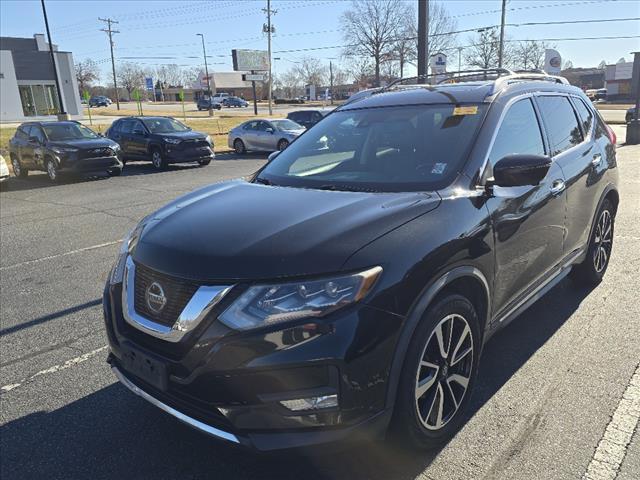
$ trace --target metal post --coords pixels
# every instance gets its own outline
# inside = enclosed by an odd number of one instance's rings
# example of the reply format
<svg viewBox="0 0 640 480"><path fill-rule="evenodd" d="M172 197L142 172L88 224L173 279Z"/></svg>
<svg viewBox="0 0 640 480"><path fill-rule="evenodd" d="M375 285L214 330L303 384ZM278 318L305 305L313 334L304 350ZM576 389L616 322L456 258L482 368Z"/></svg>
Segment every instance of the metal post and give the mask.
<svg viewBox="0 0 640 480"><path fill-rule="evenodd" d="M272 64L271 53L271 37L272 33L271 20L271 15L270 0L267 0L267 24L268 46L269 67L268 90L268 103L269 115L272 116L272 69L271 62Z"/></svg>
<svg viewBox="0 0 640 480"><path fill-rule="evenodd" d="M119 97L116 76L114 57L113 48L114 44L111 36L115 33L121 33L118 31L112 30L111 25L119 23L109 18L105 19L101 18L98 18L99 21L107 22L108 28L100 30L107 33L109 38L111 56L112 70L114 87L117 107L117 110L120 110Z"/></svg>
<svg viewBox="0 0 640 480"><path fill-rule="evenodd" d="M41 2L47 34L51 58L54 74L56 87L60 110L58 114L58 120L65 120L69 118L68 114L66 113L61 92L60 85L58 77L58 72L55 57L48 21L44 0L41 0Z"/></svg>
<svg viewBox="0 0 640 480"><path fill-rule="evenodd" d="M330 59L330 87L331 97L330 102L332 106L334 103L334 94L333 89L334 91L333 84L333 73L332 62Z"/></svg>
<svg viewBox="0 0 640 480"><path fill-rule="evenodd" d="M640 51L636 52L632 52L634 55L631 86L634 97L635 108L635 112L632 119L627 125L626 140L626 144L631 145L635 145L640 144Z"/></svg>
<svg viewBox="0 0 640 480"><path fill-rule="evenodd" d="M208 70L208 66L207 61L205 44L204 35L198 32L197 36L201 36L203 49L203 53L205 66L205 72L207 83L207 87L208 93L211 99L212 90L211 92L210 80ZM213 116L213 108L212 106L208 109L209 115L209 116Z"/></svg>
<svg viewBox="0 0 640 480"><path fill-rule="evenodd" d="M257 115L258 113L257 106L257 99L256 88L256 84L255 80L252 80L253 102L254 100L254 115L258 116ZM251 74L253 75L256 73L252 69Z"/></svg>
<svg viewBox="0 0 640 480"><path fill-rule="evenodd" d="M458 53L458 70L460 73L461 69L461 53L463 49L463 47L457 47Z"/></svg>
<svg viewBox="0 0 640 480"><path fill-rule="evenodd" d="M428 39L429 7L429 0L418 0L418 78L418 83L425 83L425 77L428 71Z"/></svg>
<svg viewBox="0 0 640 480"><path fill-rule="evenodd" d="M503 64L504 44L505 19L506 15L506 0L502 0L501 26L500 34L499 53L498 64L498 68L502 68Z"/></svg>

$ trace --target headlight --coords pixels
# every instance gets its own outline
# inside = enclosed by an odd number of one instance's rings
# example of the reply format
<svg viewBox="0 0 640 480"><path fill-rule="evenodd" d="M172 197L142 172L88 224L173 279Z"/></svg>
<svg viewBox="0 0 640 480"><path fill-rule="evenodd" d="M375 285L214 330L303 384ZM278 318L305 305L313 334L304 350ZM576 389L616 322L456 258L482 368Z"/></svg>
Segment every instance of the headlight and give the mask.
<svg viewBox="0 0 640 480"><path fill-rule="evenodd" d="M212 146L213 146L213 142L210 136L211 135L207 135L205 139L205 141L211 145Z"/></svg>
<svg viewBox="0 0 640 480"><path fill-rule="evenodd" d="M58 154L74 153L79 151L77 148L73 148L63 147L53 146L55 147L51 147L51 150Z"/></svg>
<svg viewBox="0 0 640 480"><path fill-rule="evenodd" d="M338 309L362 299L371 289L382 272L382 267L374 267L368 270L354 274L318 280L291 283L259 285L251 287L238 298L220 315L220 321L229 327L238 330L246 330L307 317L322 317Z"/></svg>
<svg viewBox="0 0 640 480"><path fill-rule="evenodd" d="M175 145L181 143L181 141L180 139L170 138L165 137L164 140L167 143Z"/></svg>
<svg viewBox="0 0 640 480"><path fill-rule="evenodd" d="M115 284L122 283L124 274L124 270L127 258L134 250L144 227L143 220L131 231L123 239L117 259L110 276L110 283Z"/></svg>

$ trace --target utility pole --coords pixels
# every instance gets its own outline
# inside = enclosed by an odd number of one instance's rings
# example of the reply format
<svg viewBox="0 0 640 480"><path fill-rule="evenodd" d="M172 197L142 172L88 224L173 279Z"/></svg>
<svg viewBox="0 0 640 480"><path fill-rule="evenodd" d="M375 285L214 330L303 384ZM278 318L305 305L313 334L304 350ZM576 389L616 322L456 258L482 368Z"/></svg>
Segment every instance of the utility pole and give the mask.
<svg viewBox="0 0 640 480"><path fill-rule="evenodd" d="M506 15L506 0L502 0L501 26L500 35L499 51L498 68L502 68L503 64L504 42L505 19Z"/></svg>
<svg viewBox="0 0 640 480"><path fill-rule="evenodd" d="M203 52L205 67L205 72L207 84L207 88L209 97L211 97L212 91L211 92L210 80L208 71L208 67L206 53L204 35L200 33L195 34L203 39L202 40ZM208 108L209 116L213 116L213 108L211 104L209 110Z"/></svg>
<svg viewBox="0 0 640 480"><path fill-rule="evenodd" d="M108 27L105 29L100 29L108 34L109 38L111 57L113 79L114 85L117 108L117 110L120 110L119 97L116 76L114 57L113 49L114 45L112 35L120 32L116 30L112 30L112 24L120 23L113 20L109 18L104 19L99 17L98 20L107 23Z"/></svg>
<svg viewBox="0 0 640 480"><path fill-rule="evenodd" d="M333 75L332 60L330 60L330 89L331 95L330 102L332 106L334 104L333 79Z"/></svg>
<svg viewBox="0 0 640 480"><path fill-rule="evenodd" d="M49 47L54 74L60 110L58 117L59 120L68 120L68 115L65 110L58 77L57 65L55 59L55 57L48 21L44 0L41 0L41 2L48 39Z"/></svg>
<svg viewBox="0 0 640 480"><path fill-rule="evenodd" d="M275 32L275 28L271 25L271 15L278 12L275 10L271 10L270 5L271 0L267 0L267 8L262 10L267 14L267 24L263 26L263 32L267 32L268 42L269 73L268 78L268 103L269 115L272 115L272 76L271 39L271 35Z"/></svg>
<svg viewBox="0 0 640 480"><path fill-rule="evenodd" d="M461 53L463 49L463 47L457 47L458 53L458 70L460 73L461 69Z"/></svg>
<svg viewBox="0 0 640 480"><path fill-rule="evenodd" d="M429 30L428 26L429 22L429 0L418 0L418 83L425 83L428 70L428 54L429 50L428 45L428 36Z"/></svg>

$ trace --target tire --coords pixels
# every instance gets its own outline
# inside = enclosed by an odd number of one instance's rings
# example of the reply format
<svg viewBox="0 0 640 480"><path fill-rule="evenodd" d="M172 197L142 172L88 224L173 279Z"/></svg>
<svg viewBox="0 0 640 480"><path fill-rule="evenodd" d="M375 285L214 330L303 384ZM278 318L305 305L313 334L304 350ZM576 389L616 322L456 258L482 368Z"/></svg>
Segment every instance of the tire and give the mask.
<svg viewBox="0 0 640 480"><path fill-rule="evenodd" d="M151 160L153 165L156 170L162 170L166 169L167 165L166 159L164 157L161 150L157 147L153 147L151 150Z"/></svg>
<svg viewBox="0 0 640 480"><path fill-rule="evenodd" d="M211 162L210 158L205 160L198 160L198 164L201 166L206 166L210 164Z"/></svg>
<svg viewBox="0 0 640 480"><path fill-rule="evenodd" d="M47 175L48 176L50 181L55 183L59 181L59 173L54 159L50 158L48 158L45 162L45 167Z"/></svg>
<svg viewBox="0 0 640 480"><path fill-rule="evenodd" d="M285 139L280 139L277 145L278 150L281 151L285 150L288 146L289 145L289 141Z"/></svg>
<svg viewBox="0 0 640 480"><path fill-rule="evenodd" d="M438 299L424 314L413 335L406 354L402 371L390 430L390 434L410 447L423 449L439 447L456 433L465 419L465 412L477 374L480 349L480 330L476 312L470 301L462 295L452 294ZM438 340L439 336L443 338L442 347ZM448 347L443 354L448 338Z"/></svg>
<svg viewBox="0 0 640 480"><path fill-rule="evenodd" d="M573 267L569 275L575 283L587 286L595 286L601 282L606 272L611 255L614 235L615 211L612 203L609 199L605 199L600 208L595 218L593 229L589 243L587 254L583 262Z"/></svg>
<svg viewBox="0 0 640 480"><path fill-rule="evenodd" d="M241 139L237 138L239 139L234 140L234 150L236 154L240 155L246 153L246 148L244 143Z"/></svg>
<svg viewBox="0 0 640 480"><path fill-rule="evenodd" d="M110 169L107 171L108 175L113 177L116 176L120 176L122 173L123 168L121 167L117 167Z"/></svg>
<svg viewBox="0 0 640 480"><path fill-rule="evenodd" d="M16 157L12 157L11 160L13 171L15 176L18 178L24 179L28 176L29 170L25 168L22 167L19 161Z"/></svg>

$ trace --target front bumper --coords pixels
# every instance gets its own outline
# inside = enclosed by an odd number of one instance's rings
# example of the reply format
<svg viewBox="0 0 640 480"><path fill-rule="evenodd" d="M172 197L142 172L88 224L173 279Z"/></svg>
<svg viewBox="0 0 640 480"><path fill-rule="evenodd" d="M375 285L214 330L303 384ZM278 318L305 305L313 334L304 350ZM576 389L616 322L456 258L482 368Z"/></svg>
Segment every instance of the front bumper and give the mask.
<svg viewBox="0 0 640 480"><path fill-rule="evenodd" d="M106 285L103 305L110 348L109 362L119 380L132 391L181 421L211 436L260 451L306 447L383 436L390 418L385 402L392 355L402 321L400 317L363 305L341 313L340 317L330 314L314 334L307 325L259 333L238 333L230 331L215 319L235 297L232 291L201 325L180 342L172 344L132 328L122 317L121 285ZM168 379L166 389L154 386L127 370L123 355L132 348L161 362L167 367ZM282 405L281 400L337 393L340 405L323 410L294 412Z"/></svg>
<svg viewBox="0 0 640 480"><path fill-rule="evenodd" d="M164 149L165 151L165 158L167 162L172 164L179 163L186 163L207 160L212 160L216 157L212 147L206 147L183 149L169 145L165 145Z"/></svg>
<svg viewBox="0 0 640 480"><path fill-rule="evenodd" d="M78 158L73 159L67 158L58 158L59 171L62 173L74 173L78 174L83 173L91 173L104 172L116 168L122 168L123 165L117 156L111 156L107 157L99 157L82 159Z"/></svg>

